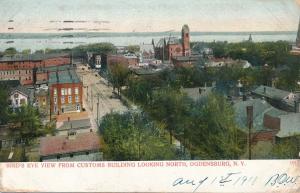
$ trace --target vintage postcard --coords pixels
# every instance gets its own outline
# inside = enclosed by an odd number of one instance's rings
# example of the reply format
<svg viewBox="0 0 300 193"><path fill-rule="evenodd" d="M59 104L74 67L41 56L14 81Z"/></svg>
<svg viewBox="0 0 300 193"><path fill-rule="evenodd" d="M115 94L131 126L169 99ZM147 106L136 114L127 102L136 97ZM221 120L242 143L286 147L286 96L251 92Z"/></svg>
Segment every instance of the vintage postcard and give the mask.
<svg viewBox="0 0 300 193"><path fill-rule="evenodd" d="M0 192L289 192L300 193L300 0L294 0L110 0L0 0Z"/></svg>

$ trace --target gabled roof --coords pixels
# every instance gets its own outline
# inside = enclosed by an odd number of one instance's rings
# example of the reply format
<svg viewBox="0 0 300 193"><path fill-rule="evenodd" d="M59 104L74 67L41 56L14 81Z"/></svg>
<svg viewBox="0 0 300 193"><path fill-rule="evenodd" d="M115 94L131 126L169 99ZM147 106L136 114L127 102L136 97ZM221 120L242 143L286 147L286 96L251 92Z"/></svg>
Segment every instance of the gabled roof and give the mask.
<svg viewBox="0 0 300 193"><path fill-rule="evenodd" d="M10 95L14 93L15 92L19 92L28 97L29 97L31 93L30 92L28 89L23 86L20 85L16 87L10 89Z"/></svg>
<svg viewBox="0 0 300 193"><path fill-rule="evenodd" d="M40 139L40 152L39 152L41 156L47 156L63 154L70 153L98 150L100 149L100 141L98 136L97 133L90 132L86 133L77 133L74 139L69 139L68 136L58 136L44 137Z"/></svg>
<svg viewBox="0 0 300 193"><path fill-rule="evenodd" d="M252 99L254 100L241 101L234 104L233 106L235 113L235 119L240 129L245 130L243 131L248 132L247 121L247 112L246 110L247 106L253 106L253 132L266 131L270 130L272 129L265 128L263 122L265 113L266 114L268 114L272 116L286 115L287 113L271 106L270 104L263 100L259 99Z"/></svg>
<svg viewBox="0 0 300 193"><path fill-rule="evenodd" d="M263 96L267 98L269 98L277 100L281 100L283 99L290 94L290 92L278 89L271 87L260 85L262 86L257 87L255 90L251 91L255 94Z"/></svg>

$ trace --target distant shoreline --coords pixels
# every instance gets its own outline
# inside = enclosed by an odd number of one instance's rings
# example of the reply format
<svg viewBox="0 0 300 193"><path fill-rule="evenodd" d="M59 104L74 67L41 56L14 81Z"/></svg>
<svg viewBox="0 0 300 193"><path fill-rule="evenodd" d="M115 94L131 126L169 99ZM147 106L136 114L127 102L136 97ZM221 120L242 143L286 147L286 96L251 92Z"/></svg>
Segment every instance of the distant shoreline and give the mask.
<svg viewBox="0 0 300 193"><path fill-rule="evenodd" d="M74 38L78 37L134 37L146 37L169 36L180 36L180 32L64 32L60 33L0 33L0 39L33 39L56 38L70 38L70 36ZM297 34L297 31L257 31L249 32L251 31L247 32L191 32L191 36L204 35L222 35L226 36L239 35L250 35L248 34L257 35L292 35Z"/></svg>

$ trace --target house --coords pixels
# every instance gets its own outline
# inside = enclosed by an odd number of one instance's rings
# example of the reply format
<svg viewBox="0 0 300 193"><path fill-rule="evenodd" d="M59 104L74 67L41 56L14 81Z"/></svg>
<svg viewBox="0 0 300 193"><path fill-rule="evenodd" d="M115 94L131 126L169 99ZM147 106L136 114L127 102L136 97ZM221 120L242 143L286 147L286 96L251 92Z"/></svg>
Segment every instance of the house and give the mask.
<svg viewBox="0 0 300 193"><path fill-rule="evenodd" d="M9 99L11 107L14 109L20 108L23 104L24 105L32 104L33 97L31 91L25 87L23 86L16 86L18 87L11 88L9 94Z"/></svg>
<svg viewBox="0 0 300 193"><path fill-rule="evenodd" d="M144 44L140 44L140 62L144 62L144 60L151 60L155 58L154 52L154 48L152 44L146 44L142 43Z"/></svg>
<svg viewBox="0 0 300 193"><path fill-rule="evenodd" d="M245 133L248 134L249 132L248 124L249 116L252 116L252 120L251 138L251 142L255 144L256 143L262 141L268 141L274 144L276 141L276 137L279 132L281 128L274 124L277 121L270 119L273 117L289 114L287 112L277 109L269 104L269 103L263 100L259 99L254 99L252 100L242 101L236 102L233 106L235 113L235 120L240 129ZM247 112L247 107L252 107L250 115Z"/></svg>
<svg viewBox="0 0 300 193"><path fill-rule="evenodd" d="M107 54L107 65L109 66L117 64L120 64L128 67L129 66L138 66L139 62L138 57L136 55L132 54L116 55L109 54L108 56Z"/></svg>
<svg viewBox="0 0 300 193"><path fill-rule="evenodd" d="M40 148L39 153L41 161L102 161L102 154L100 151L101 146L100 145L100 141L99 137L97 133L91 132L83 133L69 132L68 135L52 136L48 137L44 137L40 139Z"/></svg>
<svg viewBox="0 0 300 193"><path fill-rule="evenodd" d="M276 107L285 111L294 112L299 112L299 95L292 92L290 92L278 89L271 87L261 85L261 86L258 87L251 92L253 96L264 99L268 102L275 107Z"/></svg>
<svg viewBox="0 0 300 193"><path fill-rule="evenodd" d="M57 115L65 113L76 112L81 112L83 105L82 99L83 101L83 86L81 81L73 68L69 68L64 71L59 71L49 72L49 82L48 80L50 99L50 109L52 115Z"/></svg>
<svg viewBox="0 0 300 193"><path fill-rule="evenodd" d="M211 58L206 62L205 63L204 67L212 68L225 67L233 67L246 68L250 68L252 66L248 61L244 60L234 60L230 58Z"/></svg>
<svg viewBox="0 0 300 193"><path fill-rule="evenodd" d="M34 94L35 96L35 104L39 110L39 112L43 115L48 115L49 113L50 108L49 95L49 90L47 86L44 86L36 89Z"/></svg>

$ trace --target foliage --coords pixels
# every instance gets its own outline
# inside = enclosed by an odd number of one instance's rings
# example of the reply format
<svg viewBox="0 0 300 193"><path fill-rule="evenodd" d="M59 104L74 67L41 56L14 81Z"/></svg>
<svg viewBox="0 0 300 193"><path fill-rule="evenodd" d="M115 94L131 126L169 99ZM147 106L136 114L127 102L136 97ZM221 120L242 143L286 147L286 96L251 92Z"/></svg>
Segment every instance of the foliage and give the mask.
<svg viewBox="0 0 300 193"><path fill-rule="evenodd" d="M116 87L117 89L118 95L120 95L122 85L123 86L124 86L127 80L128 74L129 76L129 71L127 67L127 66L120 64L114 64L109 67L109 77L110 81L115 89Z"/></svg>
<svg viewBox="0 0 300 193"><path fill-rule="evenodd" d="M7 91L4 86L0 85L0 108L1 106L0 111L0 125L7 123L9 117L8 116L8 96Z"/></svg>
<svg viewBox="0 0 300 193"><path fill-rule="evenodd" d="M22 49L22 54L27 55L31 54L31 49L24 49L23 51Z"/></svg>
<svg viewBox="0 0 300 193"><path fill-rule="evenodd" d="M276 67L285 63L289 56L289 52L291 49L290 43L286 41L268 42L255 42L243 41L245 42L234 43L220 42L216 42L208 43L207 46L213 49L214 56L218 58L226 57L230 57L234 59L243 59L249 61L252 65L257 66L261 66L265 64L269 64L273 67Z"/></svg>
<svg viewBox="0 0 300 193"><path fill-rule="evenodd" d="M175 159L175 151L173 146L169 145L167 141L155 124L148 119L144 114L131 112L127 112L123 114L114 113L108 114L102 119L101 126L103 130L103 136L104 140L107 145L104 153L108 158L108 159L120 161L131 160L162 160Z"/></svg>
<svg viewBox="0 0 300 193"><path fill-rule="evenodd" d="M170 88L166 88L159 90L154 93L153 99L149 105L149 106L145 107L147 112L157 121L165 124L166 128L169 132L170 136L170 143L172 143L172 139L173 135L177 135L183 132L183 126L185 117L188 113L189 109L190 109L191 101L184 93L174 89Z"/></svg>
<svg viewBox="0 0 300 193"><path fill-rule="evenodd" d="M13 55L17 54L17 50L15 48L11 47L9 48L8 48L4 51L4 55Z"/></svg>
<svg viewBox="0 0 300 193"><path fill-rule="evenodd" d="M13 127L10 130L10 135L14 137L16 139L22 142L26 145L27 145L34 139L38 137L42 136L46 134L45 130L41 123L39 116L39 113L37 109L29 105L25 105L27 106L22 106L18 109L15 110L10 116L10 122L13 123Z"/></svg>
<svg viewBox="0 0 300 193"><path fill-rule="evenodd" d="M295 159L299 158L300 146L300 136L293 136L293 137L286 139L285 139L274 145L274 146L271 153L271 158L274 159Z"/></svg>
<svg viewBox="0 0 300 193"><path fill-rule="evenodd" d="M245 144L245 136L237 127L234 120L234 112L232 106L228 103L224 97L213 93L205 98L198 101L193 107L191 111L191 121L188 122L187 133L190 145L191 154L196 157L202 159L238 159L240 155L244 152Z"/></svg>
<svg viewBox="0 0 300 193"><path fill-rule="evenodd" d="M139 52L140 50L140 46L136 45L131 45L127 46L127 49L129 53L134 53L132 54Z"/></svg>

